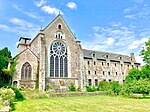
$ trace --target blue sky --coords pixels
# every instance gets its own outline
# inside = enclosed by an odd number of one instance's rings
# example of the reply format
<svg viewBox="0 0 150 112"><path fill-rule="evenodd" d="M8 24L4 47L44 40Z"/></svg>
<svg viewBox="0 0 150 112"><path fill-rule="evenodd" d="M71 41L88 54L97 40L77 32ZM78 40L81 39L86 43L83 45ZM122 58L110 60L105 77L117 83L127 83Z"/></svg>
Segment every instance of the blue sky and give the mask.
<svg viewBox="0 0 150 112"><path fill-rule="evenodd" d="M141 58L139 57L139 53L144 44L150 37L150 0L0 0L0 50L6 46L10 49L13 55L17 55L17 50L16 46L20 37L29 37L33 39L37 33L38 33L42 26L43 28L53 20L58 14L60 10L60 12L71 29L74 34L82 43L83 48L104 51L120 53L125 54L129 54L134 52L138 62L141 62Z"/></svg>

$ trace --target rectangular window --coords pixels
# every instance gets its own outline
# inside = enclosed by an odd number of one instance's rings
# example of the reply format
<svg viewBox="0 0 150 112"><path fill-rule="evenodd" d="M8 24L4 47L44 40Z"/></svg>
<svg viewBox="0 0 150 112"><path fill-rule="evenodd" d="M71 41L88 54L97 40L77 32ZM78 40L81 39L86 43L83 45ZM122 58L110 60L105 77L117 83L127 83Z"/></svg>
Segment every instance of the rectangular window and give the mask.
<svg viewBox="0 0 150 112"><path fill-rule="evenodd" d="M117 66L116 62L115 64L115 68Z"/></svg>
<svg viewBox="0 0 150 112"><path fill-rule="evenodd" d="M104 65L103 61L102 63L102 67Z"/></svg>
<svg viewBox="0 0 150 112"><path fill-rule="evenodd" d="M88 62L87 60L88 66L90 64L89 60Z"/></svg>
<svg viewBox="0 0 150 112"><path fill-rule="evenodd" d="M119 75L117 73L116 71L116 75Z"/></svg>
<svg viewBox="0 0 150 112"><path fill-rule="evenodd" d="M98 79L95 79L95 86L98 86Z"/></svg>
<svg viewBox="0 0 150 112"><path fill-rule="evenodd" d="M109 82L111 82L111 79L109 79Z"/></svg>
<svg viewBox="0 0 150 112"><path fill-rule="evenodd" d="M90 74L90 71L88 71L88 74Z"/></svg>
<svg viewBox="0 0 150 112"><path fill-rule="evenodd" d="M96 76L96 72L95 70L95 74Z"/></svg>
<svg viewBox="0 0 150 112"><path fill-rule="evenodd" d="M107 63L107 66L109 66L109 63Z"/></svg>
<svg viewBox="0 0 150 112"><path fill-rule="evenodd" d="M105 72L103 70L103 75L105 75Z"/></svg>
<svg viewBox="0 0 150 112"><path fill-rule="evenodd" d="M90 79L88 79L88 85L91 86L92 84L92 80Z"/></svg>
<svg viewBox="0 0 150 112"><path fill-rule="evenodd" d="M108 72L108 75L110 75L110 72Z"/></svg>
<svg viewBox="0 0 150 112"><path fill-rule="evenodd" d="M94 65L96 65L96 62L94 60Z"/></svg>

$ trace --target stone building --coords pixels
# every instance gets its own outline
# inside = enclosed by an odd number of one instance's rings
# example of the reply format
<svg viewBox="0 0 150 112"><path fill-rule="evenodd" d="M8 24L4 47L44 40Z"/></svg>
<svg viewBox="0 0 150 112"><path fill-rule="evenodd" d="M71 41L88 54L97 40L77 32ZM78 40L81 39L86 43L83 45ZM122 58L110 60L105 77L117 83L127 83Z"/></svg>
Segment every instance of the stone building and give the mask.
<svg viewBox="0 0 150 112"><path fill-rule="evenodd" d="M17 61L18 61L15 74L13 78L13 84L17 86L17 87L22 86L30 88L35 88L38 84L40 90L44 90L48 86L53 86L58 89L65 88L67 89L70 83L74 83L77 88L83 89L87 85L93 85L97 86L99 81L103 80L110 81L118 81L122 84L128 71L133 67L139 68L141 63L137 63L133 53L129 56L125 55L106 52L96 51L83 49L80 43L73 34L60 14L53 20L53 21L37 34L35 38L32 40L28 38L21 37L19 40L18 49Z"/></svg>

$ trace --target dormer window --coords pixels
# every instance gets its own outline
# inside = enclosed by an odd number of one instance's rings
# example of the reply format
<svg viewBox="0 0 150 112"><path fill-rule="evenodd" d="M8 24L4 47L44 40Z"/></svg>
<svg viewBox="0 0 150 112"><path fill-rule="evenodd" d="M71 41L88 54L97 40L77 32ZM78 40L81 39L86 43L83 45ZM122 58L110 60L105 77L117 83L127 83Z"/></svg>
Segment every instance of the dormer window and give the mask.
<svg viewBox="0 0 150 112"><path fill-rule="evenodd" d="M122 57L118 57L120 58L121 61L122 59Z"/></svg>
<svg viewBox="0 0 150 112"><path fill-rule="evenodd" d="M93 52L93 57L95 57L95 54Z"/></svg>
<svg viewBox="0 0 150 112"><path fill-rule="evenodd" d="M58 28L59 29L61 29L61 25L59 23Z"/></svg>
<svg viewBox="0 0 150 112"><path fill-rule="evenodd" d="M106 58L108 58L108 55L106 55Z"/></svg>

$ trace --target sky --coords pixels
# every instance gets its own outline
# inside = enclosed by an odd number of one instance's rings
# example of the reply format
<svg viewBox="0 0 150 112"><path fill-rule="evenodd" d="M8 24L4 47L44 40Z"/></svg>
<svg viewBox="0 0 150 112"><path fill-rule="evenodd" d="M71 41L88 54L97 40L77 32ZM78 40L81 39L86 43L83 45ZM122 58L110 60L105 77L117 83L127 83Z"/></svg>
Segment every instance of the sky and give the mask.
<svg viewBox="0 0 150 112"><path fill-rule="evenodd" d="M138 62L143 63L141 58L139 55L141 50L145 43L150 37L150 0L0 0L0 49L3 49L4 47L8 47L14 57L17 53L17 47L18 41L20 37L27 37L32 39L36 36L40 29L46 27L60 12L63 17L77 39L81 41L83 48L87 49L125 54L135 53L136 58Z"/></svg>

